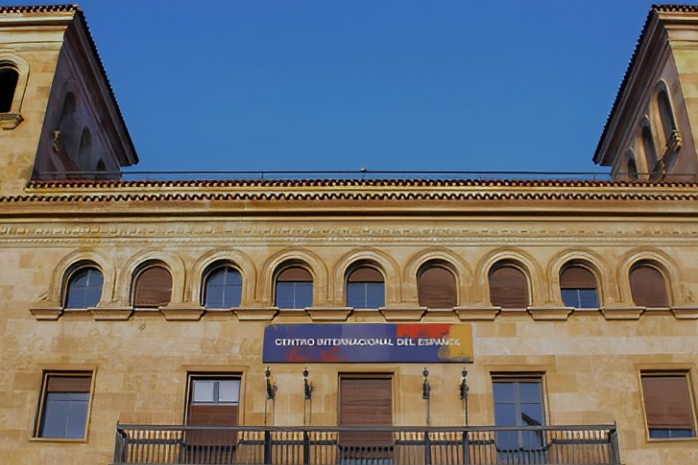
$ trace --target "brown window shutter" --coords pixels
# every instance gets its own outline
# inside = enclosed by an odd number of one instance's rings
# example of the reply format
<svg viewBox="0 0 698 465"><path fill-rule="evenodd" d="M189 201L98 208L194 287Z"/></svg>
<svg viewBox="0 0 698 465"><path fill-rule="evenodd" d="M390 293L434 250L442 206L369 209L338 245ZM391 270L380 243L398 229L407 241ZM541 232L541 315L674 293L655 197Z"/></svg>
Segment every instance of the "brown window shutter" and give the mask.
<svg viewBox="0 0 698 465"><path fill-rule="evenodd" d="M170 302L172 290L172 277L168 270L159 266L155 266L146 269L138 275L137 282L135 287L134 306L140 308L155 308L166 305Z"/></svg>
<svg viewBox="0 0 698 465"><path fill-rule="evenodd" d="M639 306L650 307L668 307L669 303L666 285L664 278L660 271L653 267L649 266L638 266L631 271L630 276L630 282L632 295L634 303Z"/></svg>
<svg viewBox="0 0 698 465"><path fill-rule="evenodd" d="M48 376L46 391L49 392L84 393L89 393L91 385L91 376L74 376L52 375Z"/></svg>
<svg viewBox="0 0 698 465"><path fill-rule="evenodd" d="M277 277L277 282L313 282L312 276L306 269L299 267L291 267L283 270Z"/></svg>
<svg viewBox="0 0 698 465"><path fill-rule="evenodd" d="M374 282L381 283L385 281L381 273L375 269L370 267L360 267L351 272L348 278L348 282Z"/></svg>
<svg viewBox="0 0 698 465"><path fill-rule="evenodd" d="M341 426L392 426L392 380L388 378L342 378L340 386L340 416L339 421ZM392 432L342 432L340 436L341 447L346 451L356 447L365 448L374 448L373 453L380 453L381 449L385 451L393 445ZM370 456L363 456L361 458L378 458ZM346 458L360 458L348 455Z"/></svg>
<svg viewBox="0 0 698 465"><path fill-rule="evenodd" d="M567 268L561 273L560 280L560 287L563 289L596 289L597 285L596 280L592 272L585 268L580 266L572 266Z"/></svg>
<svg viewBox="0 0 698 465"><path fill-rule="evenodd" d="M418 280L418 293L419 305L423 307L445 309L457 306L457 293L455 277L450 271L445 268L436 266L425 268L419 275Z"/></svg>
<svg viewBox="0 0 698 465"><path fill-rule="evenodd" d="M694 429L694 419L686 375L668 375L666 376L642 376L643 395L647 419L648 429Z"/></svg>
<svg viewBox="0 0 698 465"><path fill-rule="evenodd" d="M491 272L489 278L491 305L507 309L522 309L527 308L529 304L528 291L528 285L526 277L520 270L512 266L504 266L497 268Z"/></svg>
<svg viewBox="0 0 698 465"><path fill-rule="evenodd" d="M188 425L197 426L236 426L238 417L238 405L211 405L191 404L188 417Z"/></svg>

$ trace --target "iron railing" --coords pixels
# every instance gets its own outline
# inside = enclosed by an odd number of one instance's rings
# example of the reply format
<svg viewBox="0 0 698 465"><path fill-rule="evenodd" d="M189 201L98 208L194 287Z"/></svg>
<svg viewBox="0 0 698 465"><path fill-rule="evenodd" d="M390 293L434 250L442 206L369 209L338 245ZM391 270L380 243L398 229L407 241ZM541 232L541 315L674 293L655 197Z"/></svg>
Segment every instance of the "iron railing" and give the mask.
<svg viewBox="0 0 698 465"><path fill-rule="evenodd" d="M222 427L118 425L113 465L136 464L243 464L302 465L484 465L563 464L620 465L616 429L614 425L569 426L478 427Z"/></svg>

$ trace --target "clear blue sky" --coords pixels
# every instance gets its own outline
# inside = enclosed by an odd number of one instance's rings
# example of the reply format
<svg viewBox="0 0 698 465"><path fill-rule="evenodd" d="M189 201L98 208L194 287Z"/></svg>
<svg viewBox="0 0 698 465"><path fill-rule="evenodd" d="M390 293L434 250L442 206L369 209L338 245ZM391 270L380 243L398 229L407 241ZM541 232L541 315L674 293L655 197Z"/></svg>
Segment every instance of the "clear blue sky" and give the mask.
<svg viewBox="0 0 698 465"><path fill-rule="evenodd" d="M82 0L82 6L139 155L138 170L360 170L480 170L581 171L600 170L590 161L652 1L638 0L498 0L493 2L457 0L354 0L350 1L290 0Z"/></svg>

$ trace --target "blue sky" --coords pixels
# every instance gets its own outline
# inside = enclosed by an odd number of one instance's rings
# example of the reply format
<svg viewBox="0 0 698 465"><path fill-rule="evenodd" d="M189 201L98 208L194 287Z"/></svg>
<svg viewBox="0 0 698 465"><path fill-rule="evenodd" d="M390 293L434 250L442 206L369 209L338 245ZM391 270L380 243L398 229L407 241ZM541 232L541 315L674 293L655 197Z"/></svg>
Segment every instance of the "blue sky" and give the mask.
<svg viewBox="0 0 698 465"><path fill-rule="evenodd" d="M188 0L82 0L82 6L139 155L138 170L360 170L447 170L598 171L591 158L652 2L641 0L500 0L493 2L457 0L363 0L343 1L321 0Z"/></svg>

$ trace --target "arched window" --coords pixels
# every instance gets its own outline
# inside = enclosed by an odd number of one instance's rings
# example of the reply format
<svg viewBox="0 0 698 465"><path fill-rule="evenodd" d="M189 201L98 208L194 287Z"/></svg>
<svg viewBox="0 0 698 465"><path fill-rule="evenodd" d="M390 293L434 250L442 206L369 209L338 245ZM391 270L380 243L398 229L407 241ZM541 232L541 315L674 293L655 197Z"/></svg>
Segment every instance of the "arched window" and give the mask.
<svg viewBox="0 0 698 465"><path fill-rule="evenodd" d="M645 263L642 263L633 267L630 272L630 283L633 300L636 305L644 307L657 308L662 308L669 307L669 300L667 290L666 282L662 273L655 267Z"/></svg>
<svg viewBox="0 0 698 465"><path fill-rule="evenodd" d="M528 285L527 279L523 272L518 268L509 264L505 264L493 268L489 275L490 299L493 306L500 307L504 309L524 309L529 306Z"/></svg>
<svg viewBox="0 0 698 465"><path fill-rule="evenodd" d="M103 286L103 275L96 267L84 267L76 270L70 276L66 287L65 302L65 308L72 309L95 307L99 302L101 298Z"/></svg>
<svg viewBox="0 0 698 465"><path fill-rule="evenodd" d="M650 174L652 172L658 161L658 157L653 137L649 125L645 125L642 129L641 133L643 149L645 157L647 164L647 168Z"/></svg>
<svg viewBox="0 0 698 465"><path fill-rule="evenodd" d="M204 306L208 308L234 308L240 306L242 289L242 279L240 273L230 266L219 266L214 268L205 276L204 295Z"/></svg>
<svg viewBox="0 0 698 465"><path fill-rule="evenodd" d="M457 289L455 277L451 271L444 267L433 264L427 264L420 269L417 280L419 305L423 307L443 309L457 307Z"/></svg>
<svg viewBox="0 0 698 465"><path fill-rule="evenodd" d="M6 65L0 65L0 113L10 113L12 110L12 106L14 99L19 78L19 74L17 70L10 66Z"/></svg>
<svg viewBox="0 0 698 465"><path fill-rule="evenodd" d="M563 303L568 307L579 308L598 308L597 285L595 277L591 271L584 267L580 266L568 266L560 273L560 285Z"/></svg>
<svg viewBox="0 0 698 465"><path fill-rule="evenodd" d="M275 286L275 304L277 308L292 309L300 309L312 306L313 298L313 286L312 275L304 268L296 266L292 266L284 269L277 275Z"/></svg>
<svg viewBox="0 0 698 465"><path fill-rule="evenodd" d="M88 128L84 128L84 129L81 135L79 148L78 153L77 161L79 169L83 169L87 170L90 165L90 161L92 148L92 139L91 134Z"/></svg>
<svg viewBox="0 0 698 465"><path fill-rule="evenodd" d="M135 280L134 287L134 297L133 306L136 308L156 308L167 305L170 301L172 292L172 278L170 272L162 266L157 265L146 268L139 272Z"/></svg>
<svg viewBox="0 0 698 465"><path fill-rule="evenodd" d="M376 309L385 306L385 288L384 279L381 273L372 267L363 266L353 270L348 276L347 281L347 306L350 307L364 309Z"/></svg>
<svg viewBox="0 0 698 465"><path fill-rule="evenodd" d="M662 128L665 143L668 144L672 138L672 134L676 127L674 119L673 112L668 94L665 88L661 88L657 94L657 107Z"/></svg>

